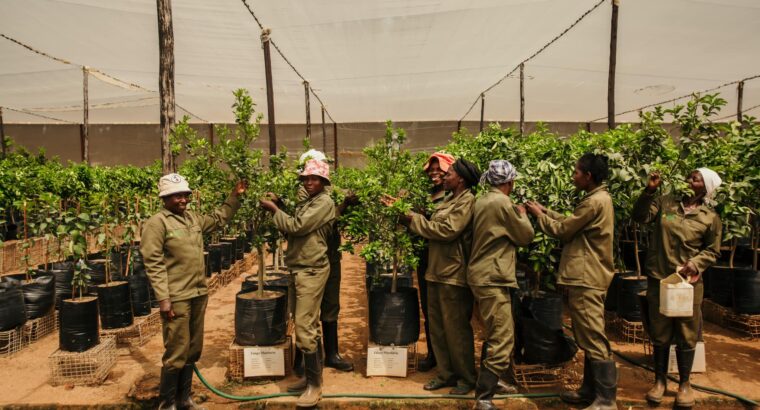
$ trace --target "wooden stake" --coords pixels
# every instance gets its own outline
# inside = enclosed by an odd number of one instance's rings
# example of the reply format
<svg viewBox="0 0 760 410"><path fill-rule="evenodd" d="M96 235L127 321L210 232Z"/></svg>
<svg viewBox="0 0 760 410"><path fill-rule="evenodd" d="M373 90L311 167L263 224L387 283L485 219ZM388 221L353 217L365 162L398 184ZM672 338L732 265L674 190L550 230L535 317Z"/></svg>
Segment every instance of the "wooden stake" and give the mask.
<svg viewBox="0 0 760 410"><path fill-rule="evenodd" d="M261 35L261 39L264 52L265 67L266 85L267 99L268 119L269 141L269 147L270 155L276 155L277 151L276 133L275 130L276 126L275 117L272 72L270 50L270 39L271 29L263 29Z"/></svg>
<svg viewBox="0 0 760 410"><path fill-rule="evenodd" d="M481 97L481 111L480 118L479 131L481 132L483 131L484 123L484 95L482 92Z"/></svg>
<svg viewBox="0 0 760 410"><path fill-rule="evenodd" d="M620 0L613 0L612 5L611 27L610 46L609 64L608 83L608 99L607 103L608 113L608 128L611 129L615 128L615 78L616 62L617 40L618 17Z"/></svg>
<svg viewBox="0 0 760 410"><path fill-rule="evenodd" d="M6 144L4 128L3 115L3 110L1 106L0 109L0 145L2 158L5 158L7 154L7 148Z"/></svg>
<svg viewBox="0 0 760 410"><path fill-rule="evenodd" d="M742 109L743 111L743 99L744 81L740 81L737 86L737 98L738 96L737 103L737 121L741 124L743 120L742 118L743 114Z"/></svg>
<svg viewBox="0 0 760 410"><path fill-rule="evenodd" d="M306 122L306 138L311 140L311 130L310 107L310 95L309 84L307 81L303 81L305 96L305 100Z"/></svg>
<svg viewBox="0 0 760 410"><path fill-rule="evenodd" d="M88 165L90 165L89 150L89 137L88 133L89 119L88 85L88 71L87 67L83 67L83 122L80 129L81 149L82 161Z"/></svg>
<svg viewBox="0 0 760 410"><path fill-rule="evenodd" d="M174 125L176 114L174 86L174 44L172 19L171 0L157 0L159 51L159 85L160 107L161 149L163 175L171 173L174 167L169 140L171 130Z"/></svg>
<svg viewBox="0 0 760 410"><path fill-rule="evenodd" d="M457 127L456 130L457 132L461 132L461 131L462 126L461 128L462 121L460 119L457 123Z"/></svg>
<svg viewBox="0 0 760 410"><path fill-rule="evenodd" d="M323 151L327 152L326 151L327 143L326 129L325 118L325 110L324 106L321 106L321 119L322 137Z"/></svg>
<svg viewBox="0 0 760 410"><path fill-rule="evenodd" d="M338 132L337 123L333 122L333 132L334 154L334 159L335 163L334 166L335 170L337 170L339 165L338 142Z"/></svg>
<svg viewBox="0 0 760 410"><path fill-rule="evenodd" d="M213 123L209 123L209 140L211 148L213 148L215 143L215 136L214 125ZM213 156L209 155L208 161L210 165L211 164L213 163Z"/></svg>
<svg viewBox="0 0 760 410"><path fill-rule="evenodd" d="M524 86L524 63L520 63L520 81L519 85L520 99L520 117L519 128L520 136L524 136L525 114L525 109Z"/></svg>

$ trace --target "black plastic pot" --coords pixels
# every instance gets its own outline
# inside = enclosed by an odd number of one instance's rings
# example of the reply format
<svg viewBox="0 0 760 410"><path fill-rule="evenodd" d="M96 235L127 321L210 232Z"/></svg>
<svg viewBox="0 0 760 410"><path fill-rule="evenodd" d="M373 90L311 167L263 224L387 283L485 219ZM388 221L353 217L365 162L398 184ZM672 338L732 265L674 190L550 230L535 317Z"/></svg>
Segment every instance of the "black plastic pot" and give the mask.
<svg viewBox="0 0 760 410"><path fill-rule="evenodd" d="M617 311L618 301L618 296L621 278L635 275L635 271L626 271L622 272L615 272L612 280L608 288L605 300L604 306L605 310L614 312Z"/></svg>
<svg viewBox="0 0 760 410"><path fill-rule="evenodd" d="M246 251L245 250L245 237L243 236L237 236L236 239L236 256L237 260L242 260L245 256Z"/></svg>
<svg viewBox="0 0 760 410"><path fill-rule="evenodd" d="M63 301L60 312L59 345L61 350L72 352L83 352L99 344L98 312L98 300L94 297L86 297L81 299L67 299Z"/></svg>
<svg viewBox="0 0 760 410"><path fill-rule="evenodd" d="M130 286L128 282L110 282L112 283L97 286L99 313L100 311L101 327L104 329L114 329L126 327L132 325L133 321L133 315L130 297Z"/></svg>
<svg viewBox="0 0 760 410"><path fill-rule="evenodd" d="M134 316L145 316L151 314L150 291L150 283L148 277L143 273L141 274L135 274L128 276L127 280L129 284L130 292L130 298Z"/></svg>
<svg viewBox="0 0 760 410"><path fill-rule="evenodd" d="M635 272L637 267L636 262L636 256L635 241L620 241L620 248L622 255L621 254L626 270ZM642 273L645 266L647 252L646 247L639 245L638 250L638 255L639 265L642 271Z"/></svg>
<svg viewBox="0 0 760 410"><path fill-rule="evenodd" d="M88 260L86 265L90 268L87 272L90 276L90 287L89 292L93 294L97 293L95 287L106 283L106 264L110 262L110 273L111 281L119 281L124 280L116 265L114 267L113 261L105 259L96 259L92 260Z"/></svg>
<svg viewBox="0 0 760 410"><path fill-rule="evenodd" d="M253 244L252 242L254 237L254 233L252 229L246 231L244 237L244 250L247 254L253 251Z"/></svg>
<svg viewBox="0 0 760 410"><path fill-rule="evenodd" d="M540 292L536 293L528 293L524 295L521 304L524 317L531 317L539 321L550 330L559 330L563 329L562 322L563 304L561 295L547 292Z"/></svg>
<svg viewBox="0 0 760 410"><path fill-rule="evenodd" d="M48 274L40 274L38 270L38 274L34 276L30 282L26 283L25 281L20 283L20 287L24 296L24 301L26 308L27 319L30 320L40 318L54 310L55 306L55 276Z"/></svg>
<svg viewBox="0 0 760 410"><path fill-rule="evenodd" d="M241 292L236 295L235 318L235 342L242 346L260 346L275 345L283 342L286 336L288 313L287 293L265 291L265 299L256 299L256 292Z"/></svg>
<svg viewBox="0 0 760 410"><path fill-rule="evenodd" d="M546 364L550 365L564 363L572 359L575 355L578 349L573 339L567 336L562 330L552 329L548 328L545 324L538 320L527 317L523 317L518 321L520 329L518 333L521 339L519 345L521 350L515 353L520 363L529 364Z"/></svg>
<svg viewBox="0 0 760 410"><path fill-rule="evenodd" d="M370 340L380 345L389 345L404 346L418 341L420 327L418 293L416 288L406 287L408 288L398 288L396 292L392 293L387 289L380 288L371 290L369 294L369 322Z"/></svg>
<svg viewBox="0 0 760 410"><path fill-rule="evenodd" d="M204 258L204 264L205 276L207 277L211 277L212 273L210 261L210 254L207 250L203 252Z"/></svg>
<svg viewBox="0 0 760 410"><path fill-rule="evenodd" d="M221 272L222 262L222 246L218 244L210 244L206 247L209 253L209 263L212 273L216 272L217 273Z"/></svg>
<svg viewBox="0 0 760 410"><path fill-rule="evenodd" d="M620 279L618 290L618 295L617 312L618 316L623 318L628 321L637 322L641 321L641 311L638 297L638 293L647 289L647 278L643 276L639 278L635 276L625 276Z"/></svg>
<svg viewBox="0 0 760 410"><path fill-rule="evenodd" d="M47 271L54 276L55 286L55 308L60 310L63 299L64 300L72 297L72 284L74 269L74 263L72 262L53 263Z"/></svg>
<svg viewBox="0 0 760 410"><path fill-rule="evenodd" d="M24 296L17 282L0 282L0 331L8 331L24 324L27 320L26 311L24 300Z"/></svg>
<svg viewBox="0 0 760 410"><path fill-rule="evenodd" d="M751 315L760 314L760 272L749 268L733 269L733 306L736 313L741 314L747 314Z"/></svg>
<svg viewBox="0 0 760 410"><path fill-rule="evenodd" d="M233 263L238 259L237 256L237 245L238 243L237 238L233 237L223 237L225 238L220 238L220 242L223 243L227 243L231 246L230 253L231 260Z"/></svg>
<svg viewBox="0 0 760 410"><path fill-rule="evenodd" d="M220 242L219 245L221 249L221 270L229 269L231 265L234 261L233 262L232 244L225 242Z"/></svg>
<svg viewBox="0 0 760 410"><path fill-rule="evenodd" d="M711 300L718 304L725 307L733 307L733 284L732 273L733 269L726 266L713 266L709 268L710 272L709 276Z"/></svg>
<svg viewBox="0 0 760 410"><path fill-rule="evenodd" d="M264 279L264 290L283 292L287 294L290 281L290 276L282 273L274 273L266 272ZM241 292L245 293L259 289L258 288L258 275L252 275L245 278L242 283L241 288Z"/></svg>
<svg viewBox="0 0 760 410"><path fill-rule="evenodd" d="M158 308L159 306L159 302L155 296L155 292L152 286L153 285L149 283L149 287L150 303L151 308Z"/></svg>
<svg viewBox="0 0 760 410"><path fill-rule="evenodd" d="M649 307L647 297L647 289L638 293L638 302L640 307L641 313L641 320L645 331L649 334Z"/></svg>

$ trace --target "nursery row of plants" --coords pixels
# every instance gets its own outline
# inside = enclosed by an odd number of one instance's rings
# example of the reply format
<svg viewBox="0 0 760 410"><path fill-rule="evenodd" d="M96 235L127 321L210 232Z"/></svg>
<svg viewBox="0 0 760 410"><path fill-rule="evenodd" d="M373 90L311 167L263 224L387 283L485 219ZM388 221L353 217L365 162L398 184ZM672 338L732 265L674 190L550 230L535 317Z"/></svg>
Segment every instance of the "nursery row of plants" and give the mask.
<svg viewBox="0 0 760 410"><path fill-rule="evenodd" d="M664 178L663 192L685 192L685 178L691 170L704 166L717 170L724 182L714 199L723 223L724 239L729 255L747 261L737 249L744 249L756 271L757 212L760 207L760 128L750 116L741 123L714 123L725 102L718 94L696 96L685 105L667 109L658 107L641 115L641 124L623 125L601 134L581 130L570 136L556 135L543 126L527 136L494 123L475 136L465 129L453 134L442 150L474 162L484 171L490 159L510 159L520 174L514 193L516 201L536 200L557 211L571 211L577 196L570 181L574 161L586 151L607 154L612 172L607 185L614 201L617 233L616 264L620 272L632 271L640 276L643 262L638 256L646 246L647 228L635 226L629 219L633 203L644 188L648 172L659 171ZM0 162L0 202L6 239L12 239L22 254L32 246L32 238L46 237L61 245L44 261L73 260L73 286L66 291L81 297L92 282L93 257L87 251L93 240L102 249L101 260L131 259L138 254L136 244L141 222L162 208L155 186L161 171L158 163L148 167L91 167L80 164L66 164L17 148ZM220 205L237 180L248 180L248 188L234 221L221 233L208 238L209 249L223 237L245 238L245 247L264 255L267 244L272 252L283 239L273 226L269 214L258 205L268 191L278 194L286 211L292 211L297 201L299 164L284 150L266 159L262 151L249 148L259 134L261 117L246 90L235 90L235 127L216 126L217 144L213 145L189 126L187 116L173 128L172 155L184 159L175 170L185 176L195 191L191 207L206 213ZM346 251L358 251L366 260L375 285L382 284L384 274L388 277L388 293L397 293L399 283L416 267L420 241L397 224L399 216L411 210L432 209L427 197L430 186L421 168L428 155L405 150L406 134L389 122L384 136L365 149L365 168L342 168L333 172L331 193L338 204L351 192L358 198L358 204L348 208L339 221ZM531 290L553 290L560 243L538 232L533 243L519 252L521 270L532 280ZM119 269L105 264L103 284L130 274L129 261ZM50 267L37 265L28 258L24 273L26 280ZM379 200L384 193L402 197L391 207L384 207ZM662 126L666 121L678 125L679 133L675 138ZM264 290L264 270L261 266L256 287L261 297Z"/></svg>

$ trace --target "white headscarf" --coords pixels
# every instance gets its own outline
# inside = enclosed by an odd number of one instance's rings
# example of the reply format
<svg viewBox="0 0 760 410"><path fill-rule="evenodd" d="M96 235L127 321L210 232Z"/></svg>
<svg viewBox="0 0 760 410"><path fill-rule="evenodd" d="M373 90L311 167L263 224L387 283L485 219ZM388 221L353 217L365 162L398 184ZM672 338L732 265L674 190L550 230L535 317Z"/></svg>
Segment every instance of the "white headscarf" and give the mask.
<svg viewBox="0 0 760 410"><path fill-rule="evenodd" d="M697 171L699 171L702 176L704 183L706 191L706 199L713 200L713 194L721 184L722 180L716 172L708 168L698 168Z"/></svg>

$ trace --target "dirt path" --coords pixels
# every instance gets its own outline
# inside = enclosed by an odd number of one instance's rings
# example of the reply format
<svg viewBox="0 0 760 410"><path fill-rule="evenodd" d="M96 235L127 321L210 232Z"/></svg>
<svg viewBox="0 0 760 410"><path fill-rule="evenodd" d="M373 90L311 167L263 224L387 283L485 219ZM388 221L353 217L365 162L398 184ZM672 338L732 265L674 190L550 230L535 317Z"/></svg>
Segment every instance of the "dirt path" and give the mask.
<svg viewBox="0 0 760 410"><path fill-rule="evenodd" d="M103 386L51 387L48 356L58 348L58 337L54 333L10 358L0 359L0 406L13 404L104 405L126 406L133 399L142 402L156 396L162 349L161 336L157 334L145 345L119 357L116 365ZM324 370L324 393L420 394L430 394L421 388L435 373L413 373L408 378L364 377L367 336L366 309L367 304L364 281L364 262L356 256L345 255L343 261L342 304L339 324L341 354L356 365L355 372L343 373L330 368ZM240 277L211 296L207 311L204 354L198 366L209 382L224 391L239 395L259 395L285 392L287 384L295 380L292 376L270 384L232 383L226 380L228 349L234 334L234 300L242 281ZM706 323L705 336L708 351L707 362L709 373L693 375L693 382L727 390L756 399L760 397L760 342L743 339L738 334ZM644 408L643 399L652 378L650 373L618 361L620 369L619 398L621 402ZM371 406L430 408L468 408L472 402L436 401L371 401L359 399L330 399L320 404L320 408L365 408ZM242 408L254 407L264 403L238 403L215 396L196 381L195 390L209 409ZM544 407L564 408L555 401L530 402L523 400L510 400L506 405L509 409ZM644 361L643 346L614 343L613 347L640 361ZM295 397L283 397L269 400L267 408L291 408ZM744 408L735 401L725 400L714 404L705 403L705 408ZM424 356L426 348L423 333L418 344L419 355ZM672 407L674 382L669 395L663 407ZM710 400L721 397L698 393L698 398Z"/></svg>

